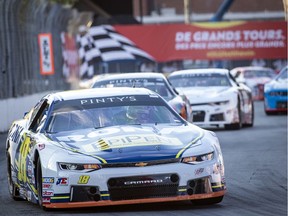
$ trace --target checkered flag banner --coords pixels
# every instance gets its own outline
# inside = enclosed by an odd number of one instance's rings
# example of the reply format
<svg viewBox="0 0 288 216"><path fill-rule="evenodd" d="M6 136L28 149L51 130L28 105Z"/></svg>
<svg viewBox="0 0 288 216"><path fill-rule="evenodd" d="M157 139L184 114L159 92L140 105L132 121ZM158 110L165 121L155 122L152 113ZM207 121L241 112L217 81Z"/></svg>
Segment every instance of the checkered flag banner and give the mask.
<svg viewBox="0 0 288 216"><path fill-rule="evenodd" d="M80 77L83 77L84 75L93 76L94 74L94 64L98 62L105 62L121 60L134 60L151 61L155 61L153 57L138 47L130 40L119 33L110 25L102 25L100 26L94 26L88 29L87 33L77 35L77 41L79 48L79 56L81 60L80 73Z"/></svg>

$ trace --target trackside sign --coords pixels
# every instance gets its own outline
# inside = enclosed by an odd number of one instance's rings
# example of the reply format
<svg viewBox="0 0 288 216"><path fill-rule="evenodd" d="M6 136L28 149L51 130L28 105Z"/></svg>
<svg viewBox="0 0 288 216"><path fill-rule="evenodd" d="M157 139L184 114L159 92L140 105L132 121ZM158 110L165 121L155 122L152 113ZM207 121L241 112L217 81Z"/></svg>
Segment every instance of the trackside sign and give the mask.
<svg viewBox="0 0 288 216"><path fill-rule="evenodd" d="M49 33L43 33L38 35L39 50L40 58L39 56L40 62L40 74L43 75L51 75L55 73L54 68L54 58L53 54L52 35Z"/></svg>
<svg viewBox="0 0 288 216"><path fill-rule="evenodd" d="M116 30L131 40L144 50L154 57L159 61L166 61L186 59L207 59L212 60L231 59L229 60L264 58L265 59L287 59L287 23L283 21L247 22L242 22L194 23L190 25L180 24L136 26L115 26Z"/></svg>

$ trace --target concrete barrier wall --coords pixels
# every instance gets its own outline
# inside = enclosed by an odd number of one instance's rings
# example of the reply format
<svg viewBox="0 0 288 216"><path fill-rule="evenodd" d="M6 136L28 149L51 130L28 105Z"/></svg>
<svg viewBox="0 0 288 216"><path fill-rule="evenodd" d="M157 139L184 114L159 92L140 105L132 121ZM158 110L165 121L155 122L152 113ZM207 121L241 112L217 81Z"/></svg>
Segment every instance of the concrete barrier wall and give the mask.
<svg viewBox="0 0 288 216"><path fill-rule="evenodd" d="M11 98L3 100L0 100L0 132L7 132L11 125L13 121L18 119L23 118L24 114L30 110L44 95L48 94L48 92L40 93L27 96L16 98Z"/></svg>

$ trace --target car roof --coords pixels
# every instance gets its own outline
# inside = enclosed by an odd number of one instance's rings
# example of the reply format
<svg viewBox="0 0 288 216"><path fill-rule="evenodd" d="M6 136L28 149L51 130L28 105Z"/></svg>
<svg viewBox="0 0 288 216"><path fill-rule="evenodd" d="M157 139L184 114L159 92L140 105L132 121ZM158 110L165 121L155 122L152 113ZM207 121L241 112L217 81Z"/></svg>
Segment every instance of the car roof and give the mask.
<svg viewBox="0 0 288 216"><path fill-rule="evenodd" d="M268 67L256 66L243 66L241 67L237 67L232 69L231 71L237 71L235 70L239 71L252 70L269 70L273 71L273 69Z"/></svg>
<svg viewBox="0 0 288 216"><path fill-rule="evenodd" d="M168 77L170 77L174 75L181 75L195 73L215 73L226 74L230 71L228 69L218 68L201 68L197 69L189 69L176 71L171 73Z"/></svg>
<svg viewBox="0 0 288 216"><path fill-rule="evenodd" d="M136 95L155 95L156 93L148 89L144 88L121 87L120 87L117 87L113 88L100 88L73 90L64 91L53 93L48 95L48 97L55 101L59 100L63 101L64 100L70 100L79 99L101 97L115 97L119 96Z"/></svg>
<svg viewBox="0 0 288 216"><path fill-rule="evenodd" d="M102 76L99 77L96 81L110 80L119 79L125 79L130 78L128 79L135 78L158 78L165 79L165 77L162 73L152 72L133 72L129 73L125 73L113 74L109 74Z"/></svg>

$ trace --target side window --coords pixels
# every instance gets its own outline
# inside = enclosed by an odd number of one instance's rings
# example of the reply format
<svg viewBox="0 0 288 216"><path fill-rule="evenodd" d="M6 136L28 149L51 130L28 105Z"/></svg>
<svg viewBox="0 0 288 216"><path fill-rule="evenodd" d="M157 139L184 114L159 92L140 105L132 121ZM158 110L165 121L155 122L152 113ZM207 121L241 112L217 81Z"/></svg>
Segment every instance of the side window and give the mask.
<svg viewBox="0 0 288 216"><path fill-rule="evenodd" d="M42 100L44 101L40 101L35 107L31 117L30 122L29 130L36 132L38 132L43 125L45 121L47 115L48 105L47 100Z"/></svg>
<svg viewBox="0 0 288 216"><path fill-rule="evenodd" d="M39 132L42 127L43 127L47 117L48 109L48 105L47 103L43 111L40 115L38 119L37 120L36 125L35 123L36 132Z"/></svg>

